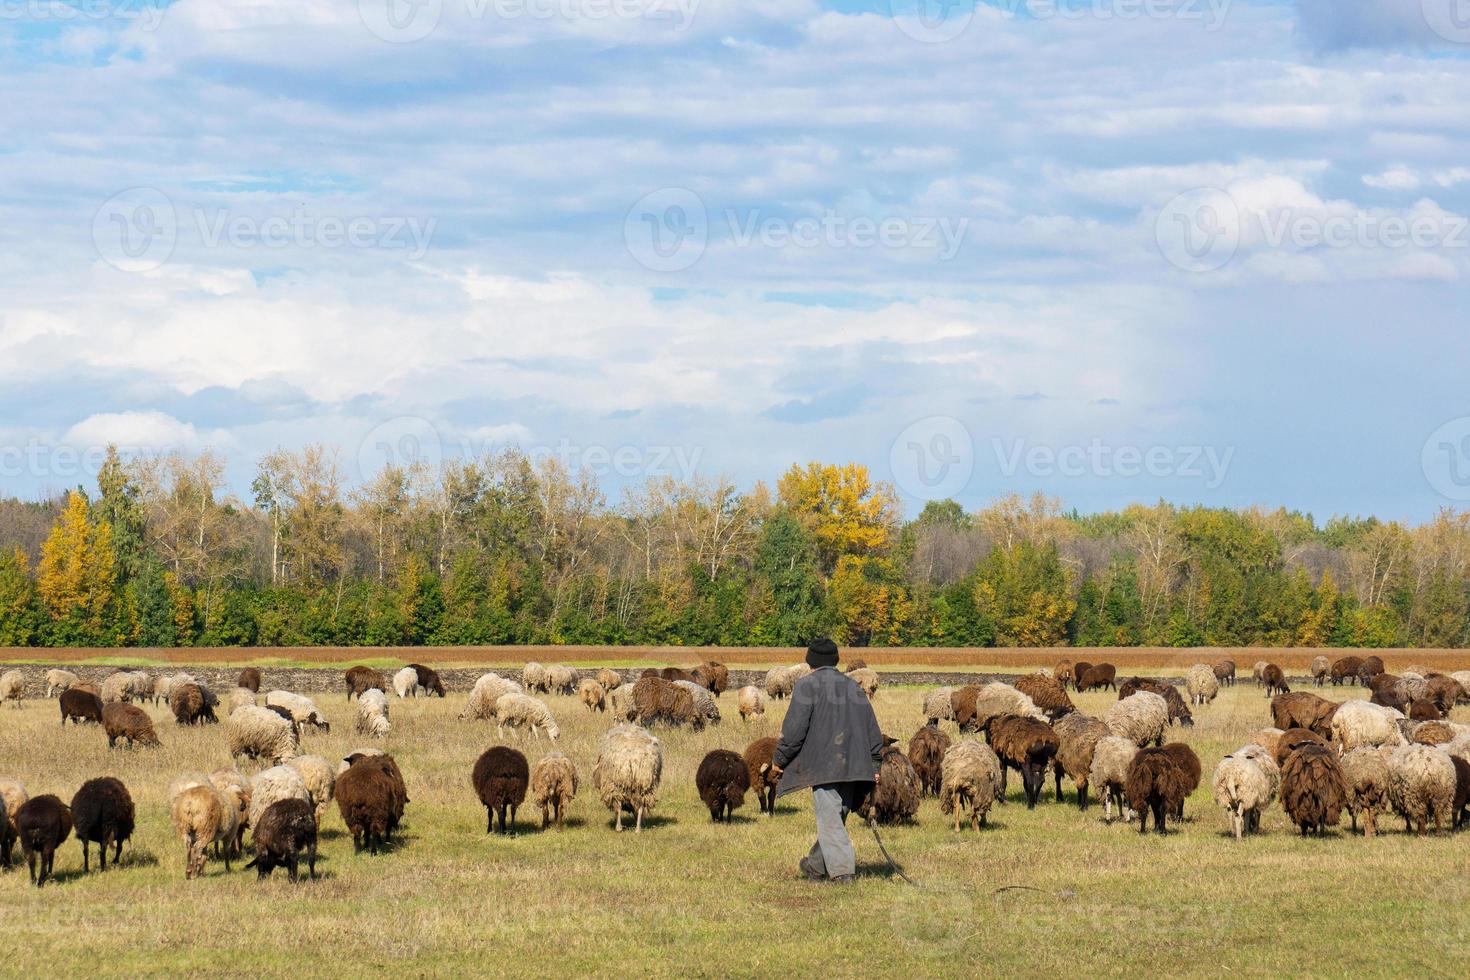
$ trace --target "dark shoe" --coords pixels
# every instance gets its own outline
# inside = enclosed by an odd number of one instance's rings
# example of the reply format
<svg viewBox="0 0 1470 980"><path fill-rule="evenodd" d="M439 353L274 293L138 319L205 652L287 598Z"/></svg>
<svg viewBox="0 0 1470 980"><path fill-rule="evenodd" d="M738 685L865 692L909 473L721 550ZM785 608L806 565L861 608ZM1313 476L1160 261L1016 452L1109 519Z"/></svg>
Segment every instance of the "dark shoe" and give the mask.
<svg viewBox="0 0 1470 980"><path fill-rule="evenodd" d="M807 880L815 882L824 882L828 880L825 873L819 873L809 861L808 857L803 857L799 862L799 869Z"/></svg>
<svg viewBox="0 0 1470 980"><path fill-rule="evenodd" d="M831 879L832 883L837 884L851 884L855 882L855 875L850 874L836 877Z"/></svg>

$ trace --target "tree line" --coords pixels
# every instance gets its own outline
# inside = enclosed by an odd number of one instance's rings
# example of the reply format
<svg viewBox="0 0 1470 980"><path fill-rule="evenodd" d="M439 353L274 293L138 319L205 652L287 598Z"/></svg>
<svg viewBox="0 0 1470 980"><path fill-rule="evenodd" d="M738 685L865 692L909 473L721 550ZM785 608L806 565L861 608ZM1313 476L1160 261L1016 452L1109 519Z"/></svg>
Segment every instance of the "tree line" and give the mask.
<svg viewBox="0 0 1470 980"><path fill-rule="evenodd" d="M1470 629L1470 515L1446 510L1421 526L1354 517L1315 518L1296 511L1144 505L1089 516L1066 510L1052 498L1006 496L975 512L947 499L905 519L896 492L856 463L795 465L774 484L742 489L727 478L648 478L610 503L593 475L513 450L438 466L388 465L361 486L348 486L334 449L313 446L260 459L248 500L227 491L224 460L212 452L127 460L109 450L95 486L43 501L0 500L0 646L62 646L590 644L796 645L823 634L851 646L1464 646Z"/></svg>

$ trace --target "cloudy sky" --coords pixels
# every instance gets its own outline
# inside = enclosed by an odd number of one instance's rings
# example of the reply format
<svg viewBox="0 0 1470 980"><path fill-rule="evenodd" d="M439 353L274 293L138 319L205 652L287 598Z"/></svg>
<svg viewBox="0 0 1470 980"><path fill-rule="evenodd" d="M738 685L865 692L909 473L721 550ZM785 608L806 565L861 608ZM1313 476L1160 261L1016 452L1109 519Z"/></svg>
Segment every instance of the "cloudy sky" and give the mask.
<svg viewBox="0 0 1470 980"><path fill-rule="evenodd" d="M808 458L865 461L916 504L946 494L975 505L1003 492L1045 490L1086 511L1157 499L1420 518L1470 497L1470 289L1470 0L833 0L0 0L0 492L29 497L80 482L108 441L139 451L219 449L242 490L262 452L320 441L338 445L349 477L406 454L432 459L516 444L598 469L610 488L646 473L729 473L748 484Z"/></svg>

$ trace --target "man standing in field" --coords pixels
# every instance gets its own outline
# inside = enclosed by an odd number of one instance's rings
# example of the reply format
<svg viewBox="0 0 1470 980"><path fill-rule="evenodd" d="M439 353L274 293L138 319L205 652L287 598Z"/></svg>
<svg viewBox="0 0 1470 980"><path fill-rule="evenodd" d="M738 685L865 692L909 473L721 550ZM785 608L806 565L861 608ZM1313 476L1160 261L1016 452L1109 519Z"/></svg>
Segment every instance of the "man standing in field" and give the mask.
<svg viewBox="0 0 1470 980"><path fill-rule="evenodd" d="M811 643L805 659L813 671L796 682L772 763L779 779L777 796L811 787L817 827L817 841L798 865L809 881L852 882L857 867L854 849L844 823L849 812L858 808L875 786L884 740L871 704L857 683L836 669L839 658L838 647L828 638Z"/></svg>

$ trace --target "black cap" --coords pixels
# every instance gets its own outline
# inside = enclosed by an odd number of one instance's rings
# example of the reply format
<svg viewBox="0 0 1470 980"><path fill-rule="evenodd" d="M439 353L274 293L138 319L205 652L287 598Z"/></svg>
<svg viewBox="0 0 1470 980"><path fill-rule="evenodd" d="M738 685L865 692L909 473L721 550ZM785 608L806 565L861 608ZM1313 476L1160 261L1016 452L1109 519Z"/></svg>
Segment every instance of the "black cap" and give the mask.
<svg viewBox="0 0 1470 980"><path fill-rule="evenodd" d="M822 638L814 641L809 645L805 660L806 664L812 668L827 667L834 667L838 664L839 652L835 643L830 638Z"/></svg>

